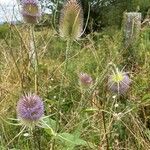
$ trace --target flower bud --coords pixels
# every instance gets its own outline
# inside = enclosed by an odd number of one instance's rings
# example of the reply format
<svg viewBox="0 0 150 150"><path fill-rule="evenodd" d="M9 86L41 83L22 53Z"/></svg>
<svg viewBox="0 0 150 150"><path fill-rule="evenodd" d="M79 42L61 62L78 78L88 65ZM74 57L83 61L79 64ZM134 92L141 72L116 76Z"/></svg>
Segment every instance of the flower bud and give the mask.
<svg viewBox="0 0 150 150"><path fill-rule="evenodd" d="M80 73L79 78L79 79L81 86L88 87L91 85L92 85L93 81L92 77L86 73Z"/></svg>

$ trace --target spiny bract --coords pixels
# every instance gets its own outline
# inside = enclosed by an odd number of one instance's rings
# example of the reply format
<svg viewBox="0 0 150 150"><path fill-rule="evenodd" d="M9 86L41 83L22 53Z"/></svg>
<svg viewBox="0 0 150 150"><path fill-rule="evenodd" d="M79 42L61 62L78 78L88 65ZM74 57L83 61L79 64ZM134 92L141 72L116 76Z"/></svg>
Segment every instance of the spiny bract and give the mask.
<svg viewBox="0 0 150 150"><path fill-rule="evenodd" d="M77 0L70 0L65 3L61 12L59 24L59 28L60 36L61 36L67 39L71 39L73 40L78 39L81 35L83 28L83 11L81 6Z"/></svg>
<svg viewBox="0 0 150 150"><path fill-rule="evenodd" d="M22 9L21 13L23 17L23 18L26 23L34 24L37 23L40 16L40 10L39 5L37 0L23 0L21 1Z"/></svg>

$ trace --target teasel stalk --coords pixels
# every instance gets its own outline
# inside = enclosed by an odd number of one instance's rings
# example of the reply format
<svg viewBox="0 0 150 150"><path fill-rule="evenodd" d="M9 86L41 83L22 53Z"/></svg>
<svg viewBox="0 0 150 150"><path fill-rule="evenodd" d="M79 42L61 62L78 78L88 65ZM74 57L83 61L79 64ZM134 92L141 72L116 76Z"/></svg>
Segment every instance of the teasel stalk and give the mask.
<svg viewBox="0 0 150 150"><path fill-rule="evenodd" d="M56 118L60 118L60 113L59 111L61 107L61 101L62 93L64 85L64 77L66 76L68 63L68 54L71 49L73 41L78 40L81 35L82 35L83 25L83 12L82 8L80 4L77 0L67 0L64 4L62 9L61 12L59 20L59 35L66 40L66 45L67 43L65 55L64 68L62 77L60 87L59 97L58 112L58 117ZM59 128L59 124L60 120L58 120L57 123L57 129Z"/></svg>
<svg viewBox="0 0 150 150"><path fill-rule="evenodd" d="M35 92L37 95L38 91L38 57L36 48L35 43L34 27L37 22L38 24L39 19L41 15L40 6L38 0L20 0L21 8L21 13L25 23L28 25L29 29L29 57L30 63L34 68L34 72L35 76L34 80L35 84Z"/></svg>
<svg viewBox="0 0 150 150"><path fill-rule="evenodd" d="M72 44L74 40L76 40L81 36L83 28L83 12L82 8L80 4L77 0L67 0L64 4L64 5L61 11L59 23L59 30L60 36L64 38L67 42L65 57L64 74L62 77L60 92L60 98L61 96L62 88L64 80L64 77L66 74L68 62L68 53L71 49Z"/></svg>
<svg viewBox="0 0 150 150"><path fill-rule="evenodd" d="M34 70L34 77L35 91L36 95L38 92L38 57L37 50L35 44L36 46L35 42L34 27L34 25L30 25L30 32L29 30L30 34L30 39L29 40L30 44L30 48L29 52L30 62L32 66L33 64Z"/></svg>
<svg viewBox="0 0 150 150"><path fill-rule="evenodd" d="M59 30L60 36L64 38L67 42L66 52L65 57L65 65L64 74L66 75L68 60L68 52L70 51L72 44L74 40L78 40L81 35L82 35L83 25L83 12L82 8L80 4L77 0L67 0L64 4L64 5L61 11L59 22Z"/></svg>
<svg viewBox="0 0 150 150"><path fill-rule="evenodd" d="M109 74L108 81L108 89L113 93L115 97L114 101L112 105L112 110L113 108L114 106L114 110L113 111L116 113L111 117L115 118L113 120L113 124L115 124L119 119L120 118L119 115L121 113L125 110L126 110L128 106L127 105L127 92L129 89L131 85L131 80L128 74L129 73L124 71L124 67L122 70L118 69L118 67L114 64L112 64L111 66L112 68L112 72L110 76ZM119 128L116 132L118 133L116 134L120 134L124 132L124 139L125 141L126 132L126 128L122 122L119 123ZM122 139L118 139L120 144L122 142L123 138ZM120 104L120 107L116 107L115 104ZM130 122L131 121L127 122L130 123ZM116 114L118 115L115 115Z"/></svg>
<svg viewBox="0 0 150 150"><path fill-rule="evenodd" d="M83 11L80 3L76 0L67 0L64 4L63 9L61 11L59 23L59 30L60 36L64 38L67 42L66 54L66 58L65 63L66 67L65 67L67 71L67 67L68 53L70 51L72 43L74 40L78 40L81 35L82 35L83 25Z"/></svg>

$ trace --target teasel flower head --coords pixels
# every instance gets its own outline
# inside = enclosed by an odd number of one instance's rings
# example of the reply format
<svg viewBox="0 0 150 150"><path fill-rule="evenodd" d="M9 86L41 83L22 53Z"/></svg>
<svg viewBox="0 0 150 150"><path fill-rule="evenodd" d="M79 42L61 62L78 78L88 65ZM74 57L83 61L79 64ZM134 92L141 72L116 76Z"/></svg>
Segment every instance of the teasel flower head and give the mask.
<svg viewBox="0 0 150 150"><path fill-rule="evenodd" d="M113 74L109 76L108 81L108 87L111 92L121 95L124 95L126 93L130 86L131 82L131 80L126 72L119 71L117 67L116 70Z"/></svg>
<svg viewBox="0 0 150 150"><path fill-rule="evenodd" d="M39 19L41 14L40 13L40 9L39 4L37 0L21 0L21 3L22 9L21 13L25 22L28 23L33 24L37 23Z"/></svg>
<svg viewBox="0 0 150 150"><path fill-rule="evenodd" d="M93 84L93 80L91 76L86 73L80 73L79 78L80 85L83 87L89 87Z"/></svg>
<svg viewBox="0 0 150 150"><path fill-rule="evenodd" d="M61 11L59 23L59 28L60 36L61 36L67 39L76 40L81 36L83 28L83 11L80 3L76 0L67 0L64 5L62 10Z"/></svg>
<svg viewBox="0 0 150 150"><path fill-rule="evenodd" d="M44 114L44 107L42 99L37 95L35 94L28 94L24 96L22 96L18 102L17 107L17 114L18 118L21 122L24 125L32 128L33 127L39 123L40 119L42 119L42 118Z"/></svg>

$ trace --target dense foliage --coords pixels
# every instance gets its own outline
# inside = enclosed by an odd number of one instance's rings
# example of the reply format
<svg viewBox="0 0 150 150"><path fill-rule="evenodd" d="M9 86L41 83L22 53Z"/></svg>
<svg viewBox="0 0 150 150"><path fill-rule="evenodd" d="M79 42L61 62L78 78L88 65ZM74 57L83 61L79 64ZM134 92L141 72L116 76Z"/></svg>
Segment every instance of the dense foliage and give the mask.
<svg viewBox="0 0 150 150"><path fill-rule="evenodd" d="M87 30L92 31L98 30L103 28L104 27L116 25L119 27L121 27L123 16L122 14L125 12L129 12L138 11L142 12L143 16L142 15L143 19L144 19L147 13L149 8L150 8L150 4L149 0L79 0L79 3L80 1L83 8L84 12L85 23L86 22L89 10L90 12L90 16L88 25ZM54 15L57 7L57 11L59 12L61 8L64 1L65 0L51 0L53 1L47 0L40 0L43 5L43 10L46 7L51 10L52 14ZM90 9L89 7L90 5Z"/></svg>

